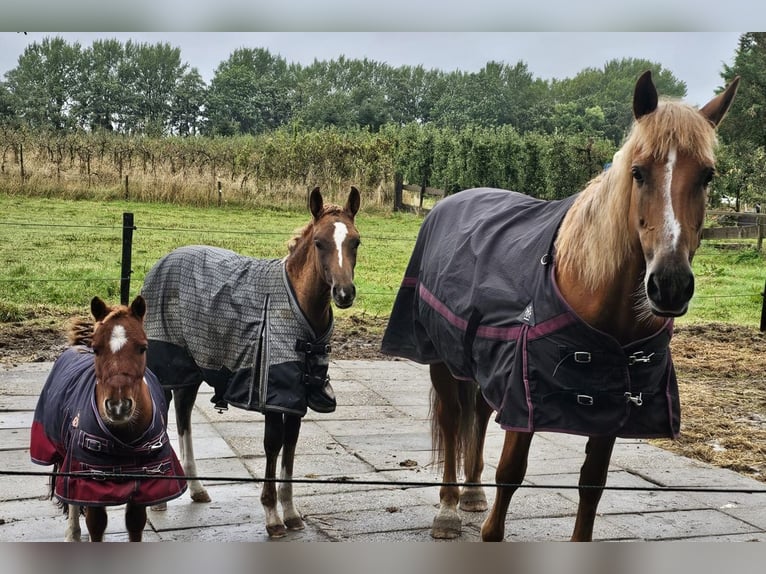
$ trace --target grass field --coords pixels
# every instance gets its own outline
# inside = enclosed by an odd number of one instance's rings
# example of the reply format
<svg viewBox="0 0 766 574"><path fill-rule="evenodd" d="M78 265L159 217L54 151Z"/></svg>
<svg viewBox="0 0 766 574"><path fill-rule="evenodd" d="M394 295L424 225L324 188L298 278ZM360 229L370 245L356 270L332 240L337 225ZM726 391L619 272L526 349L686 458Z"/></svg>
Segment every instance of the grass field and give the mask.
<svg viewBox="0 0 766 574"><path fill-rule="evenodd" d="M0 193L0 321L21 321L49 313L86 314L91 296L98 295L113 302L119 301L123 212L133 212L136 229L133 238L131 297L139 292L146 272L162 256L177 246L189 244L207 244L221 246L253 257L282 257L291 234L310 220L308 211L253 210L232 206L201 208L155 203L34 198ZM766 268L763 254L750 245L731 250L719 241L714 244L703 244L695 259L696 291L689 313L678 321L682 323L717 321L753 326L759 325ZM356 219L362 237L357 266L357 301L352 309L340 313L387 316L410 254L422 218L416 215L365 209L363 198L362 210Z"/></svg>

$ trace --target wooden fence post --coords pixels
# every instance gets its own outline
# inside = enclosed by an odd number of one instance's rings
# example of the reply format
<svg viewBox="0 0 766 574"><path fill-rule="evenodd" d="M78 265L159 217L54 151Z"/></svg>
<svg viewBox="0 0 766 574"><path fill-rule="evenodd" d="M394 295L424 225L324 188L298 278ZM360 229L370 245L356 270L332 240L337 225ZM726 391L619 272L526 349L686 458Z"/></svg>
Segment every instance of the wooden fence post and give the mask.
<svg viewBox="0 0 766 574"><path fill-rule="evenodd" d="M129 180L128 175L125 175L124 180L124 192L125 200L129 200Z"/></svg>
<svg viewBox="0 0 766 574"><path fill-rule="evenodd" d="M394 211L400 211L402 205L403 199L402 195L403 187L403 177L401 173L396 173L394 177L395 186L394 193Z"/></svg>
<svg viewBox="0 0 766 574"><path fill-rule="evenodd" d="M218 200L218 206L221 206L222 200L222 184L220 180L217 182Z"/></svg>
<svg viewBox="0 0 766 574"><path fill-rule="evenodd" d="M132 236L135 229L134 224L134 214L125 212L123 215L122 255L120 286L120 290L121 304L128 305L130 296L130 279L132 272Z"/></svg>

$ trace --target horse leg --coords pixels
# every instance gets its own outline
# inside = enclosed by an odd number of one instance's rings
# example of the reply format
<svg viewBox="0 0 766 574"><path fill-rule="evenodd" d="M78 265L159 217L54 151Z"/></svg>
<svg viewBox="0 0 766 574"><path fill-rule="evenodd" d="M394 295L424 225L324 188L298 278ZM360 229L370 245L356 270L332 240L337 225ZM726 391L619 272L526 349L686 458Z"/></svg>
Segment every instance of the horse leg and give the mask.
<svg viewBox="0 0 766 574"><path fill-rule="evenodd" d="M265 479L261 495L261 502L264 508L266 520L266 527L269 537L274 538L283 537L286 533L286 527L279 515L277 508L277 491L275 483L277 460L284 442L285 426L282 413L273 412L265 412L264 447L266 459Z"/></svg>
<svg viewBox="0 0 766 574"><path fill-rule="evenodd" d="M440 506L432 525L431 536L438 539L449 539L459 537L461 530L461 519L457 511L460 493L458 487L453 484L457 481L458 448L461 408L458 390L460 383L453 378L443 362L430 365L430 373L433 391L432 414L432 437L436 455L443 465L443 482L447 483L440 488Z"/></svg>
<svg viewBox="0 0 766 574"><path fill-rule="evenodd" d="M304 528L304 523L299 511L294 507L292 483L290 481L293 477L294 460L296 447L301 425L301 417L296 415L285 415L284 420L284 448L282 453L281 470L281 478L286 482L281 482L278 489L278 496L283 510L284 522L287 528L294 530L300 530Z"/></svg>
<svg viewBox="0 0 766 574"><path fill-rule="evenodd" d="M125 522L129 537L130 542L139 542L142 540L142 536L147 520L146 507L142 505L137 505L130 502L126 504L125 513Z"/></svg>
<svg viewBox="0 0 766 574"><path fill-rule="evenodd" d="M172 391L175 410L181 462L186 476L191 477L198 476L193 447L191 421L192 413L200 385L176 388ZM194 478L188 481L190 496L194 502L210 502L210 496L200 480Z"/></svg>
<svg viewBox="0 0 766 574"><path fill-rule="evenodd" d="M80 506L69 504L67 511L67 527L65 531L65 541L70 542L81 542L80 514L81 512Z"/></svg>
<svg viewBox="0 0 766 574"><path fill-rule="evenodd" d="M498 484L522 484L527 468L527 459L533 433L526 433L507 431L496 473L496 480ZM503 541L504 535L506 514L512 497L517 488L513 486L498 486L494 503L490 512L481 528L481 536L483 541Z"/></svg>
<svg viewBox="0 0 766 574"><path fill-rule="evenodd" d="M484 489L481 485L484 462L483 451L488 422L493 410L488 404L477 387L476 391L475 418L471 437L469 442L470 446L464 453L464 466L466 482L474 483L478 486L466 486L462 489L459 506L461 510L472 512L480 512L487 509L487 499Z"/></svg>
<svg viewBox="0 0 766 574"><path fill-rule="evenodd" d="M597 508L603 492L603 488L581 488L585 486L603 487L606 483L609 464L615 440L614 435L605 437L590 437L586 445L586 457L581 469L579 485L579 502L576 520L571 541L591 541Z"/></svg>
<svg viewBox="0 0 766 574"><path fill-rule="evenodd" d="M86 523L91 542L102 542L107 525L107 512L105 507L88 506L85 512Z"/></svg>

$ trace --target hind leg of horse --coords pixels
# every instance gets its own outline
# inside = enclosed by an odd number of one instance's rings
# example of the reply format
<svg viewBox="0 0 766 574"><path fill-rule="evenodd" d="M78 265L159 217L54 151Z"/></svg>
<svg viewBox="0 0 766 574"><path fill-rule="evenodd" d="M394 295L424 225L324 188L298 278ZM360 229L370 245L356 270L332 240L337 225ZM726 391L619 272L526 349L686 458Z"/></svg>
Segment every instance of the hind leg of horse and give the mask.
<svg viewBox="0 0 766 574"><path fill-rule="evenodd" d="M192 413L200 385L188 386L174 389L172 393L177 426L181 462L186 476L193 477L198 476L193 446L191 421ZM210 496L200 480L194 479L188 481L190 496L194 502L210 502Z"/></svg>
<svg viewBox="0 0 766 574"><path fill-rule="evenodd" d="M266 456L266 467L264 475L265 479L261 495L261 500L265 513L267 534L272 538L278 538L286 535L286 527L278 512L277 505L277 488L275 483L277 463L280 451L284 443L285 431L284 419L282 413L268 412L265 415L264 442L264 448Z"/></svg>
<svg viewBox="0 0 766 574"><path fill-rule="evenodd" d="M129 537L130 542L141 542L143 533L147 520L146 507L141 505L137 505L127 502L125 510L125 522Z"/></svg>
<svg viewBox="0 0 766 574"><path fill-rule="evenodd" d="M480 486L484 464L483 450L488 422L493 410L488 404L477 387L476 392L475 416L473 433L475 433L471 441L474 446L468 449L464 454L464 466L466 482L474 483L479 486L467 486L462 489L459 506L461 510L472 512L479 512L487 510L487 499L483 486Z"/></svg>
<svg viewBox="0 0 766 574"><path fill-rule="evenodd" d="M102 542L107 525L107 512L105 507L100 507L90 506L86 508L85 515L86 523L91 543L92 542Z"/></svg>
<svg viewBox="0 0 766 574"><path fill-rule="evenodd" d="M581 469L579 486L594 486L603 487L606 483L609 464L615 440L615 436L590 437L586 445L586 458ZM603 492L603 488L579 488L579 502L576 520L571 541L592 541L593 527L599 503Z"/></svg>
<svg viewBox="0 0 766 574"><path fill-rule="evenodd" d="M496 473L496 481L500 484L521 484L526 473L527 465L527 459L533 433L526 433L507 431ZM504 537L505 521L510 501L517 487L507 486L498 486L494 503L490 512L481 528L481 536L483 541L502 541Z"/></svg>
<svg viewBox="0 0 766 574"><path fill-rule="evenodd" d="M81 511L80 506L69 504L67 510L67 527L65 531L65 541L70 542L80 542L81 538L80 515Z"/></svg>
<svg viewBox="0 0 766 574"><path fill-rule="evenodd" d="M444 363L438 363L430 365L430 375L434 391L437 396L433 416L437 424L441 442L441 455L443 455L443 483L455 483L457 479L458 450L460 412L461 410L458 387L459 383L452 376ZM440 506L432 525L431 534L433 538L442 539L449 539L459 537L461 530L461 519L457 511L457 507L460 496L459 486L445 484L439 489Z"/></svg>
<svg viewBox="0 0 766 574"><path fill-rule="evenodd" d="M301 417L296 415L284 415L284 444L281 462L281 478L287 481L293 478L294 460L296 447L301 425ZM287 528L293 530L299 530L304 528L304 523L299 511L294 507L292 482L281 482L278 488L278 497L283 510L284 522Z"/></svg>

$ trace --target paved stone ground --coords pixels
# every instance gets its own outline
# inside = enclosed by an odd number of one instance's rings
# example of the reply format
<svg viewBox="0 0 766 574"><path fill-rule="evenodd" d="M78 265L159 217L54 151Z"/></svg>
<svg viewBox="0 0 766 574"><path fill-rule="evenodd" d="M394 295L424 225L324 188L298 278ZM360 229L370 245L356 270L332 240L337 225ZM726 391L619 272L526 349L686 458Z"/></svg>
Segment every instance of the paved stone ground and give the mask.
<svg viewBox="0 0 766 574"><path fill-rule="evenodd" d="M430 465L430 432L427 418L429 385L427 368L407 361L335 361L330 370L339 405L332 415L309 413L304 419L296 459L296 479L349 479L391 482L385 485L303 483L294 485L297 505L306 518L306 530L289 533L282 541L432 542L430 528L438 502L438 486L405 486L408 482L429 483L441 478ZM634 491L605 491L593 538L602 541L690 540L695 541L766 541L766 494ZM206 483L213 501L208 504L192 503L187 494L169 503L166 512L149 511L145 541L267 541L260 499L260 483L225 480ZM200 476L231 478L263 476L265 461L262 451L263 416L232 408L220 415L209 402L211 388L203 386L192 420ZM685 486L766 490L766 486L744 476L674 455L638 440L618 440L613 456L607 485L636 487ZM51 363L35 363L0 369L0 469L38 472L48 470L30 462L28 451L29 430L36 401ZM0 475L0 542L62 541L66 522L53 502L46 498L48 477ZM522 488L515 494L507 520L506 541L567 541L574 523L577 490L557 488ZM526 485L576 485L586 438L541 432L533 440ZM503 438L501 429L491 422L485 452L485 481L492 482ZM477 541L485 513L463 513L463 541ZM120 506L111 509L107 540L126 540ZM171 435L175 444L175 429L171 423ZM487 491L491 503L495 492Z"/></svg>

